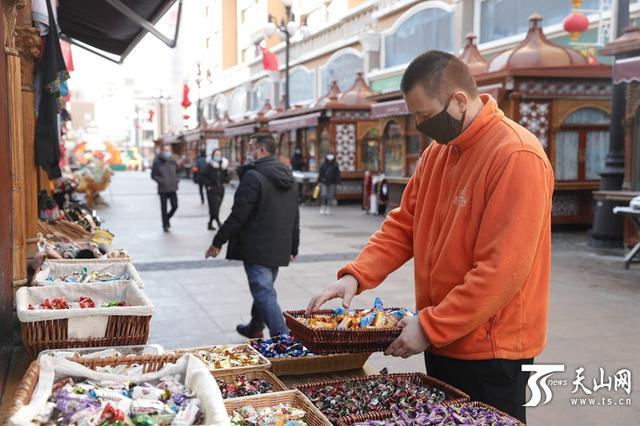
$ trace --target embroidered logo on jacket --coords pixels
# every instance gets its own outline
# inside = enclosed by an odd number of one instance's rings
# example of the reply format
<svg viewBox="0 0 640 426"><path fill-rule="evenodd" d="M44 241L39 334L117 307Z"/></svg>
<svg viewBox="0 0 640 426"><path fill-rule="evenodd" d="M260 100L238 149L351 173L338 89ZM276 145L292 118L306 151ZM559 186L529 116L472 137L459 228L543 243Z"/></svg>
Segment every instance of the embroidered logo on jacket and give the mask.
<svg viewBox="0 0 640 426"><path fill-rule="evenodd" d="M454 198L453 203L456 205L461 206L465 206L467 202L466 192L466 188L462 188Z"/></svg>

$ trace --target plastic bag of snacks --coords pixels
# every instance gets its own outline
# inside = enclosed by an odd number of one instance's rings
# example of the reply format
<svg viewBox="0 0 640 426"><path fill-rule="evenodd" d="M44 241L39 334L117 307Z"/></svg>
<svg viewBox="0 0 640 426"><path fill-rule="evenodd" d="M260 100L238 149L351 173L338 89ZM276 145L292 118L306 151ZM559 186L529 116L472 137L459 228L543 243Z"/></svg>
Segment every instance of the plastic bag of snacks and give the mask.
<svg viewBox="0 0 640 426"><path fill-rule="evenodd" d="M189 425L193 424L222 425L229 424L229 418L216 382L202 362L192 355L185 355L172 364L166 365L157 372L124 376L98 372L68 360L51 357L43 357L40 362L40 371L38 381L28 404L21 407L9 421L9 425L58 424L72 424L141 425L162 424Z"/></svg>

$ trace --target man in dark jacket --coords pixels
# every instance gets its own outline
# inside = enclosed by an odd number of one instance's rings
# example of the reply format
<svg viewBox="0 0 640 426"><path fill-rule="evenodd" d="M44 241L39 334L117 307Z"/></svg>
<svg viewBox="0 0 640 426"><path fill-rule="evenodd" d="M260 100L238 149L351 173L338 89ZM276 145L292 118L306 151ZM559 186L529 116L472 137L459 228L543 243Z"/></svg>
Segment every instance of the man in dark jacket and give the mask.
<svg viewBox="0 0 640 426"><path fill-rule="evenodd" d="M199 185L199 192L202 205L205 201L204 192L206 185L203 178L203 175L207 166L206 150L200 150L199 155L195 163L193 172L194 172L193 178L195 183Z"/></svg>
<svg viewBox="0 0 640 426"><path fill-rule="evenodd" d="M170 226L170 220L178 208L177 194L179 179L177 172L177 165L173 157L170 145L165 145L162 152L155 158L152 168L151 177L157 184L157 188L160 198L163 230L168 233ZM167 212L167 200L171 205L171 210Z"/></svg>
<svg viewBox="0 0 640 426"><path fill-rule="evenodd" d="M297 199L297 189L291 170L275 159L276 143L272 136L267 134L258 134L253 136L248 148L253 156L253 162L239 170L240 184L236 192L231 213L217 233L210 248L205 252L205 257L216 257L220 252L222 245L228 241L227 259L242 260L254 300L251 311L252 319L248 325L238 325L236 329L242 335L249 338L261 337L266 323L272 336L288 333L274 286L279 267L288 265L298 254L299 238L299 213Z"/></svg>

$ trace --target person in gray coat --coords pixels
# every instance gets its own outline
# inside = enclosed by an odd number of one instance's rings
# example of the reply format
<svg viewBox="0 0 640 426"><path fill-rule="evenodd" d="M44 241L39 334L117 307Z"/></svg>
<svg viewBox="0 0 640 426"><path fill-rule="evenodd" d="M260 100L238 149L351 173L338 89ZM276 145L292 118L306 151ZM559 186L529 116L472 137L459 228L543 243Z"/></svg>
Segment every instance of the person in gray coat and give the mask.
<svg viewBox="0 0 640 426"><path fill-rule="evenodd" d="M151 177L157 184L157 188L160 199L161 206L162 224L164 232L168 232L170 227L170 219L175 213L178 207L177 193L179 181L177 164L173 157L170 145L164 145L163 150L155 159L152 168ZM171 210L167 211L167 201L171 206Z"/></svg>

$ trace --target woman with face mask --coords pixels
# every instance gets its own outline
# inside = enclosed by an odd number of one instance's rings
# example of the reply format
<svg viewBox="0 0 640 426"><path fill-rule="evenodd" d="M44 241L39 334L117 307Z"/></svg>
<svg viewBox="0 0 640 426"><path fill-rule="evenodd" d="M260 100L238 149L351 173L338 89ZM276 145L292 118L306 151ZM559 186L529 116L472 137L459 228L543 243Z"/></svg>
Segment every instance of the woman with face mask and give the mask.
<svg viewBox="0 0 640 426"><path fill-rule="evenodd" d="M209 161L202 175L202 181L206 188L209 213L208 229L213 230L217 229L213 225L214 219L219 227L221 223L219 219L219 211L224 195L225 186L229 181L228 164L228 160L222 156L221 150L217 149L213 151Z"/></svg>
<svg viewBox="0 0 640 426"><path fill-rule="evenodd" d="M337 185L341 182L341 178L339 166L333 153L329 153L326 157L324 162L321 167L319 173L318 182L320 185L320 201L321 205L320 214L330 214L330 208L335 199Z"/></svg>

